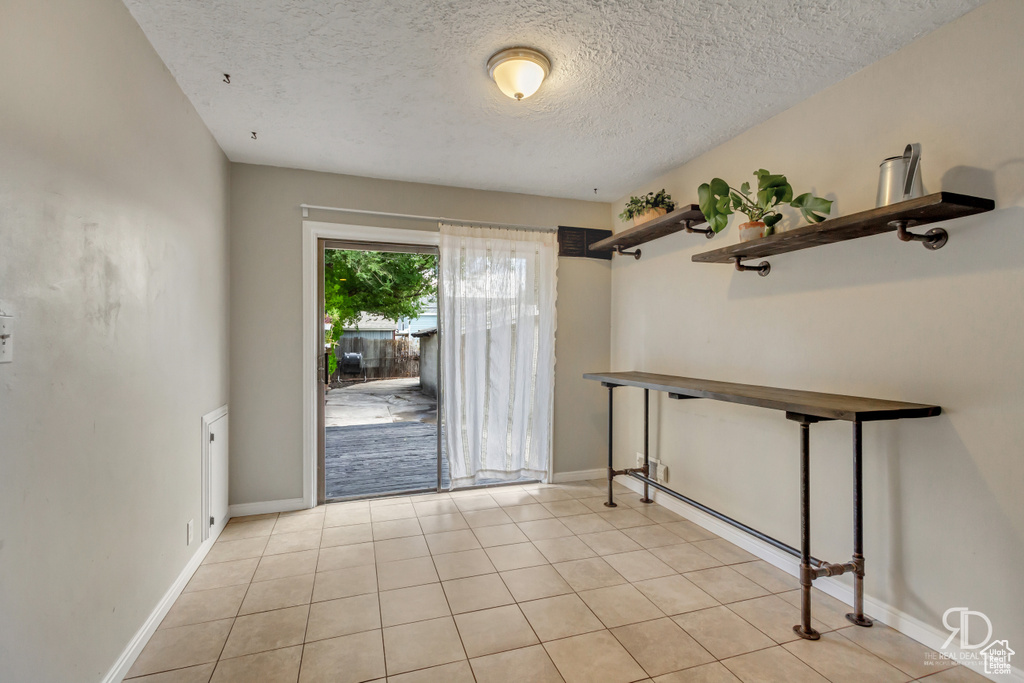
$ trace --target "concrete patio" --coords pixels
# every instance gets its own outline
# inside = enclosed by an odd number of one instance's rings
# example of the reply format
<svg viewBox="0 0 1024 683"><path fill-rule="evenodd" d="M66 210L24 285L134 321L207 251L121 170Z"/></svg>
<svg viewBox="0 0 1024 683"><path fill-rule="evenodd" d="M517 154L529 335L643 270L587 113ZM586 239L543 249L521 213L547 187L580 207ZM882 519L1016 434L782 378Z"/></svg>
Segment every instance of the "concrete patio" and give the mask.
<svg viewBox="0 0 1024 683"><path fill-rule="evenodd" d="M326 427L339 427L355 425L386 424L411 421L436 424L437 414L436 399L421 393L419 377L397 379L368 381L328 391L326 405Z"/></svg>

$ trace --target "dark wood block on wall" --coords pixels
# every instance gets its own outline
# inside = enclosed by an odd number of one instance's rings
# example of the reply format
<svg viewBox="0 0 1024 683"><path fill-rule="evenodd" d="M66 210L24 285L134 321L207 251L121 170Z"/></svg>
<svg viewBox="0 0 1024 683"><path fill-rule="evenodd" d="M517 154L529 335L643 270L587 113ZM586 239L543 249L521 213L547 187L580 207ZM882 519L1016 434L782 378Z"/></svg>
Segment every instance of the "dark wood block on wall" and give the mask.
<svg viewBox="0 0 1024 683"><path fill-rule="evenodd" d="M609 230L563 226L558 226L559 257L576 257L609 260L613 257L610 251L595 251L591 248L593 244L610 237L613 233Z"/></svg>

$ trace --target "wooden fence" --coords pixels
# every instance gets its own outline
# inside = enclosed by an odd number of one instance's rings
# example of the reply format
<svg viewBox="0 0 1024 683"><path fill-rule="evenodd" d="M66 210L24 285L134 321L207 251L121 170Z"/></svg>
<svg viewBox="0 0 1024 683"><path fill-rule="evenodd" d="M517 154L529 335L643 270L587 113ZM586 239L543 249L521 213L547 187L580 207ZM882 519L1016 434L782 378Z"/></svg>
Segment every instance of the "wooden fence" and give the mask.
<svg viewBox="0 0 1024 683"><path fill-rule="evenodd" d="M418 344L412 344L408 338L388 339L370 339L342 336L335 348L335 355L338 360L338 369L336 376L341 379L350 379L360 377L367 379L385 379L419 377L419 359ZM362 353L361 371L357 373L342 373L341 361L344 353Z"/></svg>

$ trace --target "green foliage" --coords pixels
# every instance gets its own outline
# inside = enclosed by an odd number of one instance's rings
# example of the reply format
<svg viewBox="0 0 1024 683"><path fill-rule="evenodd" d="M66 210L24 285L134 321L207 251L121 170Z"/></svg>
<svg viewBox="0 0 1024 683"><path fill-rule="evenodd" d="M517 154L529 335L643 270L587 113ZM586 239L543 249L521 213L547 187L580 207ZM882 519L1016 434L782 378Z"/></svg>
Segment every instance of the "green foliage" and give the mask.
<svg viewBox="0 0 1024 683"><path fill-rule="evenodd" d="M340 337L342 327L356 322L363 312L392 320L404 317L415 318L423 312L425 300L437 295L436 257L431 255L369 251L332 250L325 251L324 287L325 297L325 312L333 326L327 336L331 346Z"/></svg>
<svg viewBox="0 0 1024 683"><path fill-rule="evenodd" d="M332 351L342 333L342 331L339 326L335 325L330 315L325 315L324 322L325 328L324 333L325 351ZM337 369L337 360L333 352L328 354L328 363L330 376L334 375Z"/></svg>
<svg viewBox="0 0 1024 683"><path fill-rule="evenodd" d="M736 211L746 215L750 221L763 221L766 226L766 235L771 234L783 215L776 208L784 203L798 209L808 222L815 223L823 221L831 209L832 201L804 193L794 198L792 188L785 176L773 174L762 168L753 174L757 179L757 191L752 197L750 182L744 182L737 191L720 178L714 178L711 182L700 185L698 189L698 200L700 208L710 227L717 233L726 227L729 215Z"/></svg>
<svg viewBox="0 0 1024 683"><path fill-rule="evenodd" d="M624 211L618 215L622 221L626 221L644 213L651 209L660 208L664 208L669 212L675 209L675 204L664 188L657 193L650 192L641 197L631 196L625 207Z"/></svg>

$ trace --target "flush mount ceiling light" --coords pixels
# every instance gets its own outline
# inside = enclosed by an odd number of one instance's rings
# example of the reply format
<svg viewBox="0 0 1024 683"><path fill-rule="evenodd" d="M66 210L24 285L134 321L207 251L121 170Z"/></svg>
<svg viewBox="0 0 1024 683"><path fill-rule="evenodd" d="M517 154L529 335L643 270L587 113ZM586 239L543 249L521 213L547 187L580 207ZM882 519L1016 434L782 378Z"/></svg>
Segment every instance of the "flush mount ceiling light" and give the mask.
<svg viewBox="0 0 1024 683"><path fill-rule="evenodd" d="M522 47L504 49L493 55L489 60L487 66L489 74L503 93L512 99L521 100L530 96L536 92L550 71L550 62L546 56L534 49Z"/></svg>

